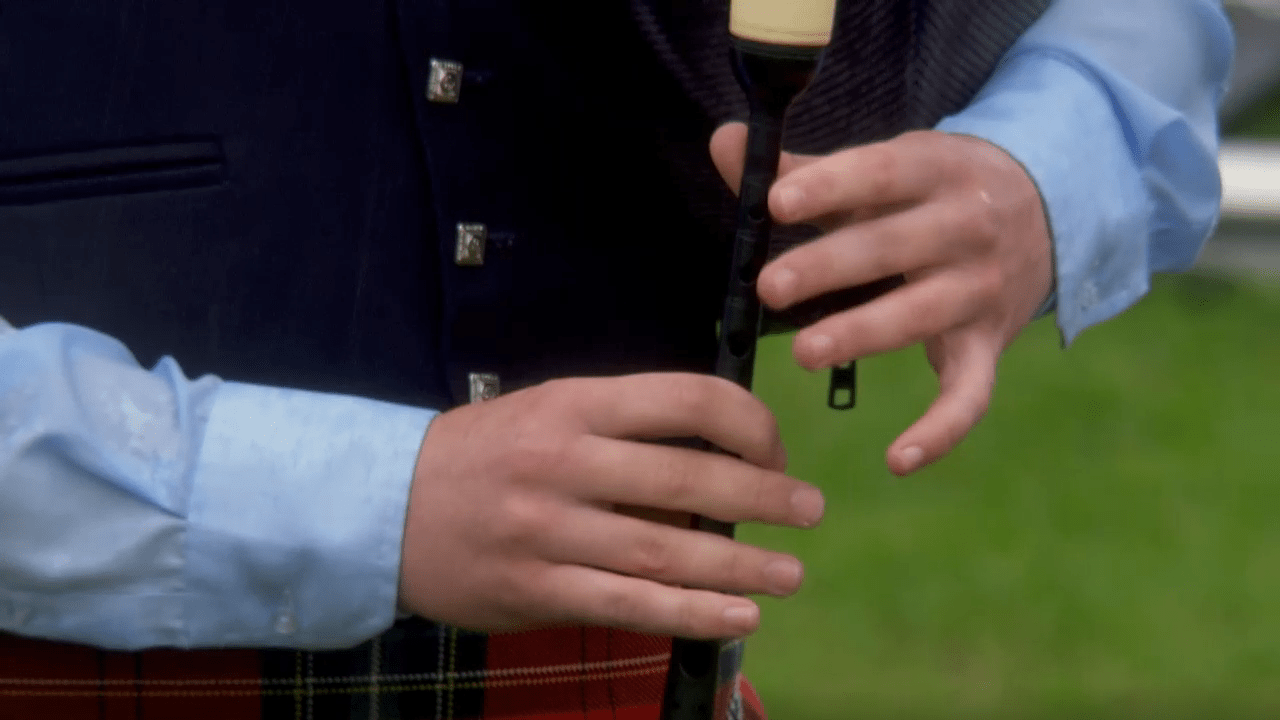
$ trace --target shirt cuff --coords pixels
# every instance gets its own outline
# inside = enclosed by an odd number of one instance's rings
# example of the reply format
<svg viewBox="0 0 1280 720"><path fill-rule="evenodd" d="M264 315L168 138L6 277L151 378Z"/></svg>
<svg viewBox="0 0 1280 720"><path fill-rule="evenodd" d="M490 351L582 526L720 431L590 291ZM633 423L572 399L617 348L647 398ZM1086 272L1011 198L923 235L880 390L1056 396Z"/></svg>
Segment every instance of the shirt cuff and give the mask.
<svg viewBox="0 0 1280 720"><path fill-rule="evenodd" d="M1054 255L1055 291L1050 300L1056 307L1063 344L1068 346L1084 329L1120 313L1143 296L1149 287L1148 226L1152 205L1117 111L1103 86L1073 62L1053 52L1028 52L1007 58L982 94L965 111L941 121L937 130L980 137L1004 149L1025 168L1041 193L1046 209Z"/></svg>
<svg viewBox="0 0 1280 720"><path fill-rule="evenodd" d="M410 486L420 444L435 412L357 398L227 382L218 388L194 471L186 550L188 644L319 649L354 646L391 625L396 614L402 539Z"/></svg>

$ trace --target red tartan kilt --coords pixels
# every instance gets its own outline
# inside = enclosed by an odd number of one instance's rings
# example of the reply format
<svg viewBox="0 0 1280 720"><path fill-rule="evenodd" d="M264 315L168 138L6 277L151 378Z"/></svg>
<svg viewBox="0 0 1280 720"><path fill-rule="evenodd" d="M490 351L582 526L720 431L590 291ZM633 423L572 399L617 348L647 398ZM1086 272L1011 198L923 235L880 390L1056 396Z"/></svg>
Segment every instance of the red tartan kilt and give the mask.
<svg viewBox="0 0 1280 720"><path fill-rule="evenodd" d="M465 720L657 720L670 652L670 639L597 628L570 628L485 637L432 626L430 640L410 635L397 639L392 632L355 649L333 653L238 650L107 652L81 646L40 641L0 634L0 720L111 720L118 719L253 720L387 717ZM764 713L752 688L739 677L744 720L764 720ZM430 666L399 668L406 647L426 647L421 656ZM719 704L725 705L733 687L725 687Z"/></svg>

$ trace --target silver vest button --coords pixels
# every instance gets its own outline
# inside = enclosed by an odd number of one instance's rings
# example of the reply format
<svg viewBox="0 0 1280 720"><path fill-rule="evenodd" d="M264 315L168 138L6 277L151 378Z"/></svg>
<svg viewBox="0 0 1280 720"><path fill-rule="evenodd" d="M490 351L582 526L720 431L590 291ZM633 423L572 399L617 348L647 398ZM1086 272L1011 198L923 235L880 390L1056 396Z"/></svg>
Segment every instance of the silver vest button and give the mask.
<svg viewBox="0 0 1280 720"><path fill-rule="evenodd" d="M456 227L455 252L455 263L460 266L483 266L485 257L485 249L488 237L487 225L478 223L458 223Z"/></svg>
<svg viewBox="0 0 1280 720"><path fill-rule="evenodd" d="M468 374L469 386L469 401L473 403L494 399L500 394L500 379L498 375L493 373L485 373L473 372Z"/></svg>
<svg viewBox="0 0 1280 720"><path fill-rule="evenodd" d="M430 102L456 104L459 100L463 71L463 64L454 61L431 58L427 91L427 98Z"/></svg>

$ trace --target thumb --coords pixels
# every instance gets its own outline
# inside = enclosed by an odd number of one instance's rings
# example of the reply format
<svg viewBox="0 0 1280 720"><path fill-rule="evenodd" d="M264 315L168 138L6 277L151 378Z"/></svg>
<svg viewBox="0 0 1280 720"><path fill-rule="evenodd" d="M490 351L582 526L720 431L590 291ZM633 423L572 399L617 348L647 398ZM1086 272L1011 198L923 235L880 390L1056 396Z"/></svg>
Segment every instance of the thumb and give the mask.
<svg viewBox="0 0 1280 720"><path fill-rule="evenodd" d="M900 476L908 475L946 455L970 432L986 413L991 400L1000 348L989 335L971 331L956 339L956 346L949 353L944 349L932 354L930 360L939 373L940 393L926 412L891 445L886 454L886 459L891 471Z"/></svg>
<svg viewBox="0 0 1280 720"><path fill-rule="evenodd" d="M720 126L713 134L710 141L710 153L714 164L726 183L736 195L740 187L746 150L747 128L745 123L734 121ZM815 156L797 155L783 151L780 161L778 176L782 177L794 170L817 160Z"/></svg>

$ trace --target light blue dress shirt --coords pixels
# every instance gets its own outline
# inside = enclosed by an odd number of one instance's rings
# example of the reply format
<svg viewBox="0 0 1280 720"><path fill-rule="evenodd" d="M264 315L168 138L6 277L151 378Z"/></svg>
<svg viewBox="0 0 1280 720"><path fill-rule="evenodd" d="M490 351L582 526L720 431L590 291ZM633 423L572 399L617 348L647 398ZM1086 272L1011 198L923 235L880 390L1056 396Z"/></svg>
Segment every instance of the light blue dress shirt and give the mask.
<svg viewBox="0 0 1280 720"><path fill-rule="evenodd" d="M937 129L983 137L1006 149L1029 171L1044 199L1054 243L1056 284L1054 303L1064 344L1070 344L1085 328L1111 318L1131 306L1148 291L1151 274L1190 268L1217 221L1222 194L1217 163L1218 135L1217 112L1226 89L1235 45L1230 26L1219 0L1055 0L1041 19L1015 44L983 92L963 113L944 120Z"/></svg>
<svg viewBox="0 0 1280 720"><path fill-rule="evenodd" d="M119 342L86 328L57 323L12 329L0 321L0 630L113 648L238 646L328 648L357 645L394 620L404 517L417 451L434 412L356 398L242 384L211 377L188 380L171 358L145 371ZM1220 3L1210 0L1057 0L1042 19L1016 44L973 106L940 124L942 130L984 137L1005 148L1028 169L1043 194L1054 238L1057 318L1065 341L1133 304L1147 289L1151 273L1188 267L1216 222L1219 200L1216 115L1232 56L1232 36Z"/></svg>

